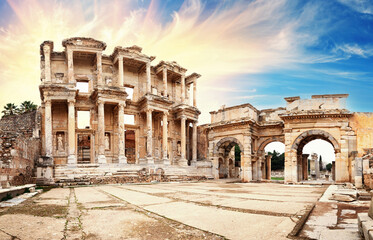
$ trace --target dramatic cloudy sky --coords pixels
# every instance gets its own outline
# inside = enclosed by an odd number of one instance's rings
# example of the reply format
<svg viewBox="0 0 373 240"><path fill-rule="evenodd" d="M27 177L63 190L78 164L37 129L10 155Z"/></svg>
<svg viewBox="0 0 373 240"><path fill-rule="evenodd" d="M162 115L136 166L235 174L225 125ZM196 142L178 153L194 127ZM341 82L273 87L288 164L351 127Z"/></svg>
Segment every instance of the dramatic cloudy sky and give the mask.
<svg viewBox="0 0 373 240"><path fill-rule="evenodd" d="M309 97L314 94L350 93L348 105L352 111L373 111L373 0L285 0L205 1L193 0L177 1L173 0L153 1L148 0L63 1L52 0L40 1L30 0L26 1L0 0L0 107L9 102L18 104L24 100L31 100L40 105L38 86L40 81L39 46L44 40L54 40L56 51L62 50L61 41L65 38L79 36L88 36L104 41L108 46L106 53L110 54L116 45L129 46L135 44L141 46L145 54L157 56L155 63L161 60L174 60L191 71L202 74L198 86L198 104L202 112L200 123L209 122L209 111L218 109L222 105L229 106L249 102L260 109L286 105L283 97L294 96Z"/></svg>

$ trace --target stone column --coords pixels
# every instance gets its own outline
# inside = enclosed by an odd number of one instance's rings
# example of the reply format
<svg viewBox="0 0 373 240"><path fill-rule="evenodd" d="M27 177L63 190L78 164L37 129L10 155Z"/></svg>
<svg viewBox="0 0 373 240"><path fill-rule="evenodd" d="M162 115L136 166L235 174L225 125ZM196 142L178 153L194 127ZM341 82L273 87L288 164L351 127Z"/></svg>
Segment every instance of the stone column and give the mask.
<svg viewBox="0 0 373 240"><path fill-rule="evenodd" d="M76 140L75 131L76 126L75 121L75 100L68 100L68 165L70 166L74 166L77 164L77 160L75 150L75 144L76 146L75 138Z"/></svg>
<svg viewBox="0 0 373 240"><path fill-rule="evenodd" d="M193 85L193 106L196 107L197 107L197 98L196 100L197 89L196 84L197 86L197 82L198 81L194 80Z"/></svg>
<svg viewBox="0 0 373 240"><path fill-rule="evenodd" d="M51 100L45 100L45 114L44 118L45 122L45 153L47 157L52 157L53 150L53 146L52 127L52 112L51 107L52 105Z"/></svg>
<svg viewBox="0 0 373 240"><path fill-rule="evenodd" d="M152 131L152 109L148 109L146 113L147 113L147 163L150 164L154 164L154 160L152 155L153 149L152 142L153 144Z"/></svg>
<svg viewBox="0 0 373 240"><path fill-rule="evenodd" d="M43 47L44 57L45 66L44 64L45 80L45 82L51 83L51 63L50 58L51 50L49 45L44 45Z"/></svg>
<svg viewBox="0 0 373 240"><path fill-rule="evenodd" d="M118 106L118 119L119 137L119 148L118 146L119 152L119 164L127 164L127 159L125 155L125 138L124 115L124 111L125 103L119 103Z"/></svg>
<svg viewBox="0 0 373 240"><path fill-rule="evenodd" d="M104 164L106 163L105 150L105 128L104 109L104 101L100 100L98 100L98 163L100 164Z"/></svg>
<svg viewBox="0 0 373 240"><path fill-rule="evenodd" d="M68 70L67 68L68 74L68 82L71 83L75 83L74 73L73 60L73 50L69 49L67 51L67 60Z"/></svg>
<svg viewBox="0 0 373 240"><path fill-rule="evenodd" d="M181 77L181 101L184 105L185 103L185 77L184 73Z"/></svg>
<svg viewBox="0 0 373 240"><path fill-rule="evenodd" d="M187 166L188 164L186 157L186 116L181 116L181 157L179 161L179 165L183 166Z"/></svg>
<svg viewBox="0 0 373 240"><path fill-rule="evenodd" d="M162 144L163 150L163 161L165 165L170 165L170 161L167 155L168 151L168 122L167 115L168 117L168 112L164 112L163 117L163 146Z"/></svg>
<svg viewBox="0 0 373 240"><path fill-rule="evenodd" d="M195 166L196 166L197 160L197 127L198 121L195 121L193 124L193 128L192 145L192 165Z"/></svg>
<svg viewBox="0 0 373 240"><path fill-rule="evenodd" d="M167 69L165 68L163 68L163 80L164 90L164 94L163 92L164 97L167 97Z"/></svg>
<svg viewBox="0 0 373 240"><path fill-rule="evenodd" d="M123 58L124 57L120 56L118 58L118 70L119 74L118 83L119 87L123 87L124 85L124 77L123 62Z"/></svg>
<svg viewBox="0 0 373 240"><path fill-rule="evenodd" d="M147 93L151 93L151 64L152 63L148 62L146 64L146 73L147 79L146 77L147 81Z"/></svg>
<svg viewBox="0 0 373 240"><path fill-rule="evenodd" d="M266 176L267 174L267 179L270 180L271 180L271 160L272 156L270 155L266 155L266 160L267 168L266 166L267 171Z"/></svg>
<svg viewBox="0 0 373 240"><path fill-rule="evenodd" d="M302 164L303 172L302 176L303 174L303 179L301 180L308 180L308 160L309 154L302 154Z"/></svg>
<svg viewBox="0 0 373 240"><path fill-rule="evenodd" d="M97 52L96 55L97 72L97 84L100 86L104 85L102 75L102 52Z"/></svg>

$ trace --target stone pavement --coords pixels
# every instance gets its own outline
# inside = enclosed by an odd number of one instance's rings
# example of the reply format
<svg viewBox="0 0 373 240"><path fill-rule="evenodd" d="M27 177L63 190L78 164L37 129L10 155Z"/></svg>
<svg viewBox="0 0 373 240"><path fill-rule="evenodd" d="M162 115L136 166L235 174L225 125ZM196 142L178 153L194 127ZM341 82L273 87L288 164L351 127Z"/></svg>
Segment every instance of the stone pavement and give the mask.
<svg viewBox="0 0 373 240"><path fill-rule="evenodd" d="M240 183L202 182L198 183L177 183L142 185L106 185L89 187L65 188L54 189L26 201L18 206L0 210L0 239L225 239L284 239L293 230L300 218L317 200L325 190L325 186L287 185L266 183Z"/></svg>

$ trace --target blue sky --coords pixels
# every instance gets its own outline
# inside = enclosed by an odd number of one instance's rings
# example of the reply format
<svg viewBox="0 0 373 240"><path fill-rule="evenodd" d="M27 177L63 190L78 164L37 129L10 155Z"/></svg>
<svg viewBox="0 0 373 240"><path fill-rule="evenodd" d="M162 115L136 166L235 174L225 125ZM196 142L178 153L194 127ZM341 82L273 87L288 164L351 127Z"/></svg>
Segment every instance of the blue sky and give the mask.
<svg viewBox="0 0 373 240"><path fill-rule="evenodd" d="M171 0L165 1L43 1L29 0L31 1L0 1L0 101L0 105L10 102L18 103L29 99L40 104L38 86L40 82L39 53L39 44L45 40L54 40L57 52L62 50L61 43L62 39L77 36L89 36L106 42L108 46L106 53L110 54L113 48L118 45L127 46L135 44L143 47L143 53L157 56L153 64L163 60L170 61L174 60L189 69L189 73L196 72L202 74L198 86L198 105L202 112L200 124L209 122L209 111L216 110L223 104L229 106L248 102L259 109L285 106L284 96L300 96L305 99L315 94L349 93L348 106L352 111L373 111L373 1L363 0L326 0L222 1L200 1L196 0L176 1Z"/></svg>

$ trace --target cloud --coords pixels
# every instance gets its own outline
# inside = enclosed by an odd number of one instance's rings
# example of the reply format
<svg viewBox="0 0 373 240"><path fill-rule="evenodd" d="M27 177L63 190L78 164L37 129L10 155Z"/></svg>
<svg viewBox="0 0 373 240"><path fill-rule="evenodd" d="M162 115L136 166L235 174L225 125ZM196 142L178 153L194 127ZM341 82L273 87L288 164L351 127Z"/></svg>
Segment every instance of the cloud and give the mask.
<svg viewBox="0 0 373 240"><path fill-rule="evenodd" d="M357 12L365 14L373 14L373 2L370 0L338 0L340 3L345 5Z"/></svg>
<svg viewBox="0 0 373 240"><path fill-rule="evenodd" d="M288 0L264 1L257 0L249 1L219 1L213 9L207 9L206 4L198 0L185 0L177 10L170 11L162 6L160 1L152 0L149 4L139 1L99 1L89 2L85 1L31 0L27 1L7 0L13 11L7 19L7 24L0 25L0 87L7 90L0 95L0 107L9 102L20 102L27 99L39 103L40 66L39 45L45 40L53 40L56 52L63 50L61 44L62 40L69 37L80 36L92 37L107 43L106 54L110 54L115 46L130 46L134 44L143 47L143 53L157 56L155 62L162 60L170 61L175 60L190 71L203 74L199 80L197 93L198 105L202 112L201 122L210 121L208 112L224 104L241 92L249 92L259 83L253 79L247 78L243 84L234 79L253 73L262 73L274 68L291 68L300 63L339 60L335 56L310 54L305 48L316 43L319 37L326 30L322 27L309 31L304 30L305 26L317 25L317 15L322 6L315 4L305 4L299 8Z"/></svg>
<svg viewBox="0 0 373 240"><path fill-rule="evenodd" d="M337 46L336 46L334 50L336 52L340 51L347 55L347 57L351 57L352 55L356 55L365 58L369 58L367 57L373 56L373 48L368 48L362 47L356 44L345 44Z"/></svg>

